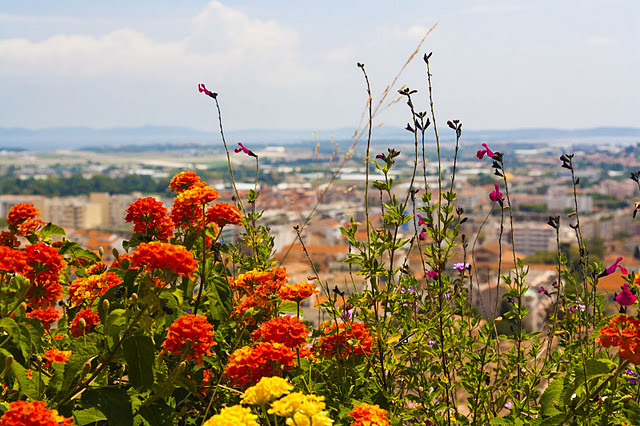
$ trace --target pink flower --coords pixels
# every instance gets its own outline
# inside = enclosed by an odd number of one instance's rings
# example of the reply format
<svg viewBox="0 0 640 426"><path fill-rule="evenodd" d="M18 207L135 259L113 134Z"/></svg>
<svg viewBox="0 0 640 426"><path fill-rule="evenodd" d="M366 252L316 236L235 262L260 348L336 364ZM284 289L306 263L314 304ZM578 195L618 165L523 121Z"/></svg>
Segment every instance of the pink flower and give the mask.
<svg viewBox="0 0 640 426"><path fill-rule="evenodd" d="M427 223L424 217L419 214L417 214L418 219L419 218L418 222L418 226L426 225Z"/></svg>
<svg viewBox="0 0 640 426"><path fill-rule="evenodd" d="M622 306L627 306L631 305L636 302L637 298L629 289L629 284L625 282L623 286L622 292L615 297L615 301Z"/></svg>
<svg viewBox="0 0 640 426"><path fill-rule="evenodd" d="M490 197L491 201L495 202L499 200L503 197L503 195L499 190L499 186L496 182L495 185L495 190L489 194L489 199Z"/></svg>
<svg viewBox="0 0 640 426"><path fill-rule="evenodd" d="M425 278L428 278L426 277L433 279L437 278L438 274L437 271L433 270L425 270Z"/></svg>
<svg viewBox="0 0 640 426"><path fill-rule="evenodd" d="M217 93L212 92L207 89L206 88L204 84L198 84L198 88L200 93L204 93L209 96L213 98L215 98L217 97Z"/></svg>
<svg viewBox="0 0 640 426"><path fill-rule="evenodd" d="M482 159L483 158L485 154L490 158L491 158L494 156L494 152L490 149L488 147L486 143L482 143L482 146L486 147L484 148L486 149L477 151L477 157L478 159Z"/></svg>
<svg viewBox="0 0 640 426"><path fill-rule="evenodd" d="M247 148L241 143L238 143L238 145L242 148L235 148L234 150L236 153L243 152L252 157L258 158L257 157L257 155Z"/></svg>
<svg viewBox="0 0 640 426"><path fill-rule="evenodd" d="M424 229L422 229L418 236L419 240L424 240L425 238L424 231L425 233Z"/></svg>
<svg viewBox="0 0 640 426"><path fill-rule="evenodd" d="M619 265L619 264L623 259L623 257L618 257L614 264L608 267L605 271L606 274L600 276L605 276L611 274L615 272L616 268L619 268L622 274L628 274L628 270L625 268Z"/></svg>

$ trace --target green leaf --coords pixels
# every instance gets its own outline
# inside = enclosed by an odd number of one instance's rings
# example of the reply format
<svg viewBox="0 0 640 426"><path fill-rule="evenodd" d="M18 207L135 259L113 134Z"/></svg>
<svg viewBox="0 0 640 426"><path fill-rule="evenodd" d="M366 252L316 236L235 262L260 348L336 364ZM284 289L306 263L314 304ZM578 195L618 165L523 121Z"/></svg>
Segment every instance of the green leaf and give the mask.
<svg viewBox="0 0 640 426"><path fill-rule="evenodd" d="M0 329L4 329L12 339L13 339L17 346L20 346L21 333L20 329L18 325L14 319L9 317L6 317L0 320Z"/></svg>
<svg viewBox="0 0 640 426"><path fill-rule="evenodd" d="M99 388L86 390L82 395L82 401L90 405L98 408L105 416L110 425L126 426L133 425L133 415L130 398L125 389L117 388Z"/></svg>
<svg viewBox="0 0 640 426"><path fill-rule="evenodd" d="M53 395L57 393L61 390L65 367L64 363L53 362L52 365L54 372L51 378L47 387L47 395Z"/></svg>
<svg viewBox="0 0 640 426"><path fill-rule="evenodd" d="M162 402L158 401L150 406L142 406L139 411L143 418L152 426L170 426L174 424L174 410L169 406Z"/></svg>
<svg viewBox="0 0 640 426"><path fill-rule="evenodd" d="M65 230L61 227L57 225L50 223L49 223L43 227L40 231L40 235L44 238L54 235L66 235Z"/></svg>
<svg viewBox="0 0 640 426"><path fill-rule="evenodd" d="M85 337L87 342L85 347L84 341L85 339L79 339L73 342L70 348L72 354L65 364L62 387L62 389L66 390L70 389L75 378L82 368L85 363L98 355L98 350L95 342L95 338L91 334L86 336Z"/></svg>
<svg viewBox="0 0 640 426"><path fill-rule="evenodd" d="M110 311L107 317L105 324L104 331L105 335L109 336L116 339L120 336L121 332L123 333L126 326L126 309L115 309Z"/></svg>
<svg viewBox="0 0 640 426"><path fill-rule="evenodd" d="M147 336L132 336L123 341L123 351L126 362L128 366L128 373L130 381L135 388L142 391L151 389L154 382L154 377L153 368L155 356L155 349L151 338Z"/></svg>
<svg viewBox="0 0 640 426"><path fill-rule="evenodd" d="M95 407L91 407L89 408L77 410L73 412L74 421L79 426L83 426L91 424L100 421L104 421L108 419L104 414L99 408Z"/></svg>
<svg viewBox="0 0 640 426"><path fill-rule="evenodd" d="M585 361L585 366L586 376L587 380L597 377L608 375L615 366L615 363L609 360L601 359L589 359Z"/></svg>
<svg viewBox="0 0 640 426"><path fill-rule="evenodd" d="M540 399L541 411L544 416L553 416L558 414L561 412L552 404L555 402L557 403L561 401L560 395L562 394L563 388L563 379L557 379L549 384Z"/></svg>
<svg viewBox="0 0 640 426"><path fill-rule="evenodd" d="M288 301L283 303L280 305L280 312L292 313L296 313L297 312L298 304L292 301Z"/></svg>
<svg viewBox="0 0 640 426"><path fill-rule="evenodd" d="M18 382L20 392L22 393L31 399L36 400L41 399L37 388L38 384L36 381L36 374L30 379L26 368L24 367L14 358L10 368L11 372ZM3 360L2 364L4 365L4 359L11 353L4 349L0 349L0 356L2 356ZM39 386L43 386L41 382Z"/></svg>

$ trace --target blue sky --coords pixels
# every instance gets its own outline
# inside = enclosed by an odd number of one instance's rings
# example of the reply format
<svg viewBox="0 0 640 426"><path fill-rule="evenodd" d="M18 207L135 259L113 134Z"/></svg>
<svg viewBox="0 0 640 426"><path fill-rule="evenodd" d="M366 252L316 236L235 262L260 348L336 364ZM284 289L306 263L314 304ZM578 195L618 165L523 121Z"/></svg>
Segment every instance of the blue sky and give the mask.
<svg viewBox="0 0 640 426"><path fill-rule="evenodd" d="M421 52L401 75L393 92L403 84L418 90L415 100L419 110L427 106L423 53L432 51L432 70L438 119L461 119L467 129L499 129L553 127L569 129L603 126L640 126L640 2L636 0L586 1L423 1L327 0L319 2L265 1L135 1L113 0L108 2L3 0L0 4L0 127L35 127L82 126L99 127L153 125L176 125L208 130L216 129L211 102L197 92L197 83L205 83L209 89L219 92L225 126L234 130L258 128L319 130L357 126L365 104L364 83L356 62L364 62L371 79L375 103L431 26L438 24L422 46ZM378 114L376 123L403 127L409 117L405 103L400 101Z"/></svg>

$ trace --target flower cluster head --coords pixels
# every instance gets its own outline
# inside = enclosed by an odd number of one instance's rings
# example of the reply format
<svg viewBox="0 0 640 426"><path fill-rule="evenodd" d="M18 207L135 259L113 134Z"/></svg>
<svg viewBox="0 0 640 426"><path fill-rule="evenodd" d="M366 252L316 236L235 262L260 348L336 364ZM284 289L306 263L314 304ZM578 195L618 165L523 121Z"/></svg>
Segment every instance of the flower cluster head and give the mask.
<svg viewBox="0 0 640 426"><path fill-rule="evenodd" d="M18 203L10 208L9 212L7 215L7 224L15 229L20 224L26 220L30 219L34 219L40 217L40 211L30 203Z"/></svg>
<svg viewBox="0 0 640 426"><path fill-rule="evenodd" d="M197 262L194 258L192 252L188 250L183 246L154 241L149 243L141 243L133 252L131 256L131 265L134 267L143 267L149 272L155 269L162 269L172 271L179 275L185 276L192 279L193 275L197 268Z"/></svg>
<svg viewBox="0 0 640 426"><path fill-rule="evenodd" d="M482 159L483 158L485 154L490 158L493 158L494 154L494 152L489 148L488 147L486 143L482 143L482 146L486 149L480 150L478 150L476 155L478 159Z"/></svg>
<svg viewBox="0 0 640 426"><path fill-rule="evenodd" d="M498 183L495 183L494 186L495 187L494 191L489 194L489 197L492 202L496 202L502 199L504 193L500 192Z"/></svg>
<svg viewBox="0 0 640 426"><path fill-rule="evenodd" d="M177 355L184 354L184 361L194 360L200 365L204 364L203 356L207 355L211 355L210 348L216 344L213 340L214 331L212 326L204 316L190 315L180 316L169 328L166 338L162 345L164 353L169 352Z"/></svg>
<svg viewBox="0 0 640 426"><path fill-rule="evenodd" d="M73 351L66 351L60 350L56 348L52 348L44 351L45 357L46 357L46 361L44 364L45 367L50 368L52 367L53 362L60 363L65 363L70 357Z"/></svg>
<svg viewBox="0 0 640 426"><path fill-rule="evenodd" d="M230 355L228 363L224 370L224 374L230 381L233 385L237 385L245 388L256 383L263 377L281 375L283 369L293 366L296 355L293 350L280 343L260 343L255 347L245 346L238 349Z"/></svg>
<svg viewBox="0 0 640 426"><path fill-rule="evenodd" d="M157 239L167 241L173 234L174 223L167 215L167 210L161 202L152 197L140 198L130 205L126 212L125 222L134 223L132 228L133 232L147 235Z"/></svg>
<svg viewBox="0 0 640 426"><path fill-rule="evenodd" d="M88 333L92 330L94 326L99 324L100 320L98 312L95 312L88 308L79 311L71 322L70 325L70 332L71 336L75 337L79 337L84 335Z"/></svg>
<svg viewBox="0 0 640 426"><path fill-rule="evenodd" d="M351 426L390 426L390 423L386 416L387 411L379 407L380 406L366 403L361 404L353 407L353 410L348 415L355 419L351 424Z"/></svg>
<svg viewBox="0 0 640 426"><path fill-rule="evenodd" d="M195 227L199 227L203 225L204 216L203 207L219 198L218 192L213 188L206 186L199 186L195 185L177 194L174 200L171 211L170 217L175 225L184 228Z"/></svg>
<svg viewBox="0 0 640 426"><path fill-rule="evenodd" d="M618 303L622 306L630 306L636 302L637 298L629 289L629 284L625 282L623 286L622 290L620 294L616 295L615 300Z"/></svg>
<svg viewBox="0 0 640 426"><path fill-rule="evenodd" d="M54 305L56 301L61 299L62 295L62 286L59 281L60 274L65 265L63 256L59 255L57 249L41 242L27 246L25 250L27 268L25 275L31 282L27 296L30 305L35 309L46 308Z"/></svg>
<svg viewBox="0 0 640 426"><path fill-rule="evenodd" d="M288 347L293 348L297 347L306 342L309 333L304 323L297 318L289 315L274 318L264 323L257 329L253 333L252 337L254 342L262 341L260 342L281 343Z"/></svg>
<svg viewBox="0 0 640 426"><path fill-rule="evenodd" d="M0 271L4 271L21 275L25 275L30 268L27 263L26 254L24 251L16 250L6 246L0 246Z"/></svg>
<svg viewBox="0 0 640 426"><path fill-rule="evenodd" d="M362 355L366 353L371 355L373 339L369 331L366 326L360 323L339 323L336 331L336 322L326 321L318 325L318 330L322 332L323 336L319 337L315 347L316 351L325 358L331 358L337 356Z"/></svg>
<svg viewBox="0 0 640 426"><path fill-rule="evenodd" d="M202 187L207 185L199 179L201 178L197 176L195 172L189 171L185 171L177 174L173 177L169 185L170 190L178 193L183 192L188 189L195 187Z"/></svg>
<svg viewBox="0 0 640 426"><path fill-rule="evenodd" d="M118 275L112 272L104 272L98 275L93 275L83 278L78 278L72 282L68 289L69 303L70 307L76 307L86 302L90 305L96 299L102 295L111 288L115 286L119 285L123 282Z"/></svg>
<svg viewBox="0 0 640 426"><path fill-rule="evenodd" d="M255 385L247 389L243 394L241 402L244 404L263 406L284 395L289 393L294 387L284 378L274 376L272 377L264 377Z"/></svg>
<svg viewBox="0 0 640 426"><path fill-rule="evenodd" d="M213 223L214 224L221 228L227 225L241 225L241 221L242 219L240 211L233 205L226 203L216 203L209 208L206 213L206 222L209 224Z"/></svg>
<svg viewBox="0 0 640 426"><path fill-rule="evenodd" d="M267 413L287 418L286 425L315 426L329 426L334 423L329 417L325 409L324 397L311 394L307 395L300 392L293 392L273 402Z"/></svg>
<svg viewBox="0 0 640 426"><path fill-rule="evenodd" d="M30 402L19 400L10 403L8 409L0 418L0 426L75 426L71 418L67 418L60 415L57 410L46 409L44 401L36 401Z"/></svg>
<svg viewBox="0 0 640 426"><path fill-rule="evenodd" d="M46 330L50 329L52 323L60 319L61 314L56 308L52 307L41 309L36 309L32 310L25 315L30 318L37 318L42 322L43 326Z"/></svg>
<svg viewBox="0 0 640 426"><path fill-rule="evenodd" d="M620 347L618 355L620 359L630 360L634 365L640 365L640 320L626 315L618 315L610 320L608 324L599 330L601 336L595 339L603 348L614 347Z"/></svg>
<svg viewBox="0 0 640 426"><path fill-rule="evenodd" d="M235 316L242 317L248 309L259 307L263 309L273 304L274 301L280 301L277 297L281 288L288 283L288 275L285 268L274 268L267 271L252 270L240 275L235 279L230 279L229 283L235 294ZM256 321L255 317L245 319L248 321Z"/></svg>
<svg viewBox="0 0 640 426"><path fill-rule="evenodd" d="M223 408L219 414L213 416L204 423L203 426L259 426L259 423L257 422L258 416L253 414L249 408L238 405Z"/></svg>
<svg viewBox="0 0 640 426"><path fill-rule="evenodd" d="M279 296L284 300L299 302L310 297L314 294L320 293L316 288L315 284L304 281L303 282L295 283L284 286L280 288L279 292Z"/></svg>

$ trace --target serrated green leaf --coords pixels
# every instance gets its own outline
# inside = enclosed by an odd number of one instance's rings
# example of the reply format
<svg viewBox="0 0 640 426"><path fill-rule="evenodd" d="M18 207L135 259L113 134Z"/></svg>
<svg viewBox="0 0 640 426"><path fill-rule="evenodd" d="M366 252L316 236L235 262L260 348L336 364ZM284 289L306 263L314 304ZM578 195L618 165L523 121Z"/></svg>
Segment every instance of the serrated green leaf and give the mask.
<svg viewBox="0 0 640 426"><path fill-rule="evenodd" d="M95 407L91 407L89 408L77 410L73 412L73 416L75 423L79 426L83 426L91 424L100 421L104 421L108 419L104 414L99 408Z"/></svg>
<svg viewBox="0 0 640 426"><path fill-rule="evenodd" d="M133 414L131 404L131 400L125 389L115 388L99 388L97 389L89 389L82 393L82 401L91 406L97 407L104 415L110 425L126 426L133 425Z"/></svg>
<svg viewBox="0 0 640 426"><path fill-rule="evenodd" d="M541 411L544 416L554 416L560 412L553 403L559 403L561 400L560 396L563 390L563 379L557 379L548 385L540 399Z"/></svg>
<svg viewBox="0 0 640 426"><path fill-rule="evenodd" d="M82 368L85 363L98 355L99 351L95 342L95 337L90 334L83 339L74 340L70 348L72 354L66 362L65 365L63 377L62 389L66 390L70 388L75 378Z"/></svg>
<svg viewBox="0 0 640 426"><path fill-rule="evenodd" d="M139 411L146 421L152 426L170 426L174 424L174 420L175 414L173 409L167 405L159 401L155 403L150 406L142 406Z"/></svg>
<svg viewBox="0 0 640 426"><path fill-rule="evenodd" d="M129 378L133 386L137 389L143 391L151 389L154 382L154 375L153 368L155 357L155 350L151 338L147 336L132 336L123 341L123 352L128 368L128 372Z"/></svg>
<svg viewBox="0 0 640 426"><path fill-rule="evenodd" d="M40 235L44 238L46 238L53 235L66 235L65 230L61 227L57 225L51 223L47 223L40 231Z"/></svg>

